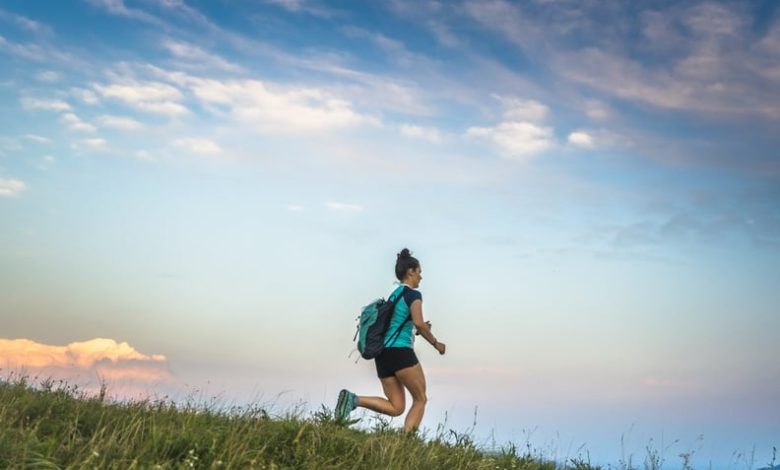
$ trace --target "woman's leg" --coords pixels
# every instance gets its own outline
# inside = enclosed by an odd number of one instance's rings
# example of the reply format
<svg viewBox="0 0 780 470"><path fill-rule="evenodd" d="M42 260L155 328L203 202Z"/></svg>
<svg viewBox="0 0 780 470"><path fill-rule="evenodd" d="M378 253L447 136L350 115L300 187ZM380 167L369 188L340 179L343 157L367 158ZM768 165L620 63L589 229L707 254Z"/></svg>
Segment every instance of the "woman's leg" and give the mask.
<svg viewBox="0 0 780 470"><path fill-rule="evenodd" d="M380 379L384 393L387 398L360 396L358 397L357 406L363 407L371 410L391 416L399 416L405 411L405 391L400 381L395 376Z"/></svg>
<svg viewBox="0 0 780 470"><path fill-rule="evenodd" d="M425 377L421 365L419 364L396 371L395 376L406 389L408 389L412 397L413 402L407 415L405 421L405 431L409 432L418 429L423 417L426 403L427 402Z"/></svg>

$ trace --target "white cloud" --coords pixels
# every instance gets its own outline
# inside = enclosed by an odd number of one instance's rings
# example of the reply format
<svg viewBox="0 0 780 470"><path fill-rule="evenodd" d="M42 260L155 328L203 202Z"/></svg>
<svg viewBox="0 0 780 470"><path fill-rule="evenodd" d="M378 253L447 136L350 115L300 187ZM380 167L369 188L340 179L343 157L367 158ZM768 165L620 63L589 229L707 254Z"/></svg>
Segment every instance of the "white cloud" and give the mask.
<svg viewBox="0 0 780 470"><path fill-rule="evenodd" d="M552 128L539 126L529 122L520 122L510 121L501 123L494 127L472 127L467 130L466 136L470 137L486 139L494 145L502 157L512 160L519 160L528 158L555 147L555 140Z"/></svg>
<svg viewBox="0 0 780 470"><path fill-rule="evenodd" d="M79 88L73 88L70 92L71 94L86 104L94 105L99 103L99 99L97 95L92 91L87 89Z"/></svg>
<svg viewBox="0 0 780 470"><path fill-rule="evenodd" d="M504 107L504 119L507 121L522 121L539 122L543 121L548 117L549 109L546 105L534 100L526 100L515 97L504 97L497 95L492 95L501 102Z"/></svg>
<svg viewBox="0 0 780 470"><path fill-rule="evenodd" d="M303 212L304 210L305 209L301 206L296 204L288 204L286 207L287 210L293 212Z"/></svg>
<svg viewBox="0 0 780 470"><path fill-rule="evenodd" d="M353 204L337 202L328 202L324 204L328 209L336 212L347 213L358 213L364 210L363 206Z"/></svg>
<svg viewBox="0 0 780 470"><path fill-rule="evenodd" d="M6 179L0 178L0 197L11 197L15 196L23 191L27 190L27 185L23 182L19 180L13 179Z"/></svg>
<svg viewBox="0 0 780 470"><path fill-rule="evenodd" d="M198 66L211 70L216 69L231 72L240 72L244 70L241 66L231 63L219 56L205 51L195 45L179 41L167 40L162 45L172 54L178 58L191 61Z"/></svg>
<svg viewBox="0 0 780 470"><path fill-rule="evenodd" d="M187 138L185 139L179 139L173 142L177 146L186 149L194 153L205 155L217 155L223 153L223 149L216 143L210 140L202 138Z"/></svg>
<svg viewBox="0 0 780 470"><path fill-rule="evenodd" d="M46 137L33 134L26 134L22 136L22 137L27 140L39 143L49 143L50 139Z"/></svg>
<svg viewBox="0 0 780 470"><path fill-rule="evenodd" d="M108 143L105 139L101 138L91 138L89 139L84 139L80 141L79 147L84 147L91 150L102 150L107 149Z"/></svg>
<svg viewBox="0 0 780 470"><path fill-rule="evenodd" d="M354 110L350 102L319 88L274 86L257 80L237 80L225 81L193 79L192 91L207 106L227 109L235 119L267 133L280 133L304 131L321 131L345 128L368 124L377 124L377 120Z"/></svg>
<svg viewBox="0 0 780 470"><path fill-rule="evenodd" d="M92 125L81 120L78 116L73 113L66 113L61 117L61 121L66 125L69 130L77 132L95 133L97 129Z"/></svg>
<svg viewBox="0 0 780 470"><path fill-rule="evenodd" d="M408 124L404 124L400 126L400 133L406 137L426 140L433 143L441 143L443 139L442 133L436 128L419 126Z"/></svg>
<svg viewBox="0 0 780 470"><path fill-rule="evenodd" d="M139 150L134 153L135 158L142 160L150 161L154 160L154 156L149 152L145 150Z"/></svg>
<svg viewBox="0 0 780 470"><path fill-rule="evenodd" d="M568 142L573 145L585 148L592 148L595 146L593 137L589 134L585 132L581 131L576 131L569 134L568 138Z"/></svg>
<svg viewBox="0 0 780 470"><path fill-rule="evenodd" d="M128 117L109 115L102 115L97 118L98 125L102 127L129 131L142 129L145 126L140 122L134 119Z"/></svg>
<svg viewBox="0 0 780 470"><path fill-rule="evenodd" d="M317 5L313 5L311 1L303 0L265 0L267 3L276 5L294 13L304 13L315 16L323 17L325 18L333 16L335 12Z"/></svg>
<svg viewBox="0 0 780 470"><path fill-rule="evenodd" d="M53 71L47 70L39 72L35 75L35 79L42 82L53 83L58 81L62 78L60 74Z"/></svg>
<svg viewBox="0 0 780 470"><path fill-rule="evenodd" d="M47 25L18 14L0 10L0 19L2 19L13 22L22 28L37 34L51 34L52 32L51 28Z"/></svg>
<svg viewBox="0 0 780 470"><path fill-rule="evenodd" d="M27 97L23 97L21 100L22 107L27 110L38 110L57 111L62 112L72 110L69 104L60 100L50 100Z"/></svg>
<svg viewBox="0 0 780 470"><path fill-rule="evenodd" d="M103 97L116 99L136 109L153 113L174 117L190 114L189 110L179 102L184 98L179 89L171 85L159 82L131 82L104 85L96 84L93 88Z"/></svg>

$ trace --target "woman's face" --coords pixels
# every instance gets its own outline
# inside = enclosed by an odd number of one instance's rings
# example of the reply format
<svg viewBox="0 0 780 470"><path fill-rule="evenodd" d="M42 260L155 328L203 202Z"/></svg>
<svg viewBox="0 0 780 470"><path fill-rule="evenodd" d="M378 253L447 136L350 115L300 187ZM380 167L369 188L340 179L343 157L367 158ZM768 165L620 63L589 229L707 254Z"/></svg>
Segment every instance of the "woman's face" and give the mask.
<svg viewBox="0 0 780 470"><path fill-rule="evenodd" d="M413 288L418 288L420 283L422 279L421 273L422 273L421 267L414 269L410 269L407 277L408 279L408 284Z"/></svg>

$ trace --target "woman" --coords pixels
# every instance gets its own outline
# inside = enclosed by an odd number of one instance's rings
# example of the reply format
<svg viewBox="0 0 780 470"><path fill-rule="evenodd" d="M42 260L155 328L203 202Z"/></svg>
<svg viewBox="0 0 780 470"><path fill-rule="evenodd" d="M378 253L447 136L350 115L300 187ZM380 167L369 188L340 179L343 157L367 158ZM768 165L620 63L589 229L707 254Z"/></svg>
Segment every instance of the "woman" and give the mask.
<svg viewBox="0 0 780 470"><path fill-rule="evenodd" d="M420 262L413 257L408 249L404 248L397 256L395 274L401 285L392 292L388 300L398 300L385 337L385 349L375 360L376 369L386 398L379 397L359 396L347 390L341 390L336 407L336 417L344 420L355 407L362 407L391 416L399 416L404 412L406 403L405 389L409 391L412 398L412 405L406 417L404 428L407 432L417 430L422 420L427 399L425 376L413 349L414 336L413 327L417 329L418 333L441 354L445 354L446 346L437 340L431 332L431 324L424 320L422 310L422 298L420 292L416 290L422 280Z"/></svg>

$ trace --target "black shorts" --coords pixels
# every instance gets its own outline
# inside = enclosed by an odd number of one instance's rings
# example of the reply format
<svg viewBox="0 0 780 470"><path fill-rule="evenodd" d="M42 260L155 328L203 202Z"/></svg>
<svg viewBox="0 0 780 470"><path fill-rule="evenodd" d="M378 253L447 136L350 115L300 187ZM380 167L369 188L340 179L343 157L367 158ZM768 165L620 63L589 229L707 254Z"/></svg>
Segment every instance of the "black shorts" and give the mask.
<svg viewBox="0 0 780 470"><path fill-rule="evenodd" d="M394 376L395 372L402 369L413 366L419 363L419 362L413 349L405 347L397 348L394 347L390 348L385 348L380 355L375 358L375 363L377 374L380 379Z"/></svg>

